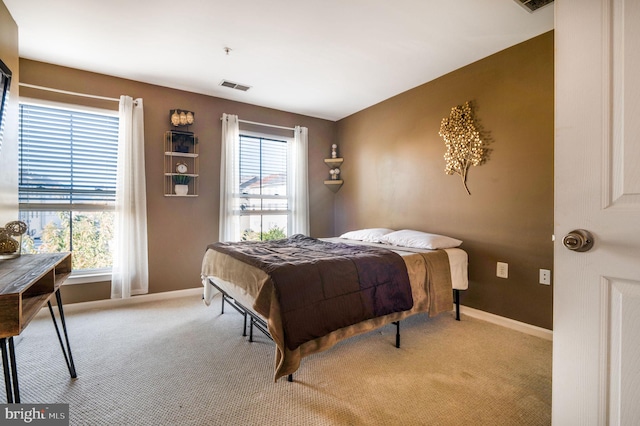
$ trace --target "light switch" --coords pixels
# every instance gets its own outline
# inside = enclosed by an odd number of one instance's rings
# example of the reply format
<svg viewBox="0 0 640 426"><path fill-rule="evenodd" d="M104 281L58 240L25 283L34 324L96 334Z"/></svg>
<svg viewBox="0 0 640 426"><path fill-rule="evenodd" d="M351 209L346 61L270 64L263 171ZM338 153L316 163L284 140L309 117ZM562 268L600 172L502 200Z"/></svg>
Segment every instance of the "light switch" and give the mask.
<svg viewBox="0 0 640 426"><path fill-rule="evenodd" d="M497 262L497 266L496 275L501 278L508 278L508 264L506 263L501 262Z"/></svg>

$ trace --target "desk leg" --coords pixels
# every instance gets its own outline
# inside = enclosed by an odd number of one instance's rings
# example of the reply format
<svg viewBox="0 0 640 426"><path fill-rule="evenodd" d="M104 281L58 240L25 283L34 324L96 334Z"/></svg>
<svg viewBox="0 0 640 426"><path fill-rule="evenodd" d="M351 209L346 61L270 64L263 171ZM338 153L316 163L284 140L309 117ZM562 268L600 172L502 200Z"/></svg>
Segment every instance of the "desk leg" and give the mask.
<svg viewBox="0 0 640 426"><path fill-rule="evenodd" d="M50 302L48 302L48 306L54 325L60 344L64 357L70 373L71 378L76 378L77 376L69 342L66 326L64 315L62 302L59 289L55 293L58 309L66 343L66 349L63 342L55 316L53 310L52 306Z"/></svg>
<svg viewBox="0 0 640 426"><path fill-rule="evenodd" d="M15 352L13 336L8 339L4 338L0 339L1 350L7 399L7 403L20 403L20 399ZM7 355L7 342L8 344L9 350ZM11 388L13 383L13 389Z"/></svg>

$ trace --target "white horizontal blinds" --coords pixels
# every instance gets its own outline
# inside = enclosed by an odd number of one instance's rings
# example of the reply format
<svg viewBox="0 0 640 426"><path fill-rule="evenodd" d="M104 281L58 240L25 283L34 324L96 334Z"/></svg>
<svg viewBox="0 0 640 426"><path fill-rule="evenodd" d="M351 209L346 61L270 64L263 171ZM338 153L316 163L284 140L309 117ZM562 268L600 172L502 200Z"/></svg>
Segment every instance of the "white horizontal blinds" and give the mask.
<svg viewBox="0 0 640 426"><path fill-rule="evenodd" d="M288 213L287 190L287 142L285 141L241 135L239 151L239 175L238 204L235 209L240 215L255 214L284 214Z"/></svg>
<svg viewBox="0 0 640 426"><path fill-rule="evenodd" d="M74 210L114 204L115 198L118 132L118 117L114 116L27 104L21 104L19 119L20 142L19 159L19 200L22 209L36 208L35 203L51 210L56 205L75 205Z"/></svg>

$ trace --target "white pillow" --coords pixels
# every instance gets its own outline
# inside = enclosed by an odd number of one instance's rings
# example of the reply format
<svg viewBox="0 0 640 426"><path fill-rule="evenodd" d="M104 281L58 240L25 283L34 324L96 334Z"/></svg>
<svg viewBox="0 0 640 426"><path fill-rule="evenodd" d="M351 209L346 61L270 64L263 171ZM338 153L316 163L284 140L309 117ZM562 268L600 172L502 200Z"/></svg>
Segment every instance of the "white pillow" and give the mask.
<svg viewBox="0 0 640 426"><path fill-rule="evenodd" d="M413 248L434 249L440 249L458 247L463 241L441 235L428 233L412 230L401 230L385 234L380 239L381 243Z"/></svg>
<svg viewBox="0 0 640 426"><path fill-rule="evenodd" d="M342 238L362 241L369 242L380 242L380 238L386 234L394 231L393 229L381 228L368 228L370 229L365 229L350 231L343 234L339 237Z"/></svg>

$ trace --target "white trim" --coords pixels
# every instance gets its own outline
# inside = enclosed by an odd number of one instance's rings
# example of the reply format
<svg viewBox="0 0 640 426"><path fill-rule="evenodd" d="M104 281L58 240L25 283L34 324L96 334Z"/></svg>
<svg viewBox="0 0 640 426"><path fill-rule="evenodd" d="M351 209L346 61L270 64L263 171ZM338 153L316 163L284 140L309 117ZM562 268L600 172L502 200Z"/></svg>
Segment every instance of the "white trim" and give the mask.
<svg viewBox="0 0 640 426"><path fill-rule="evenodd" d="M94 301L84 302L69 304L64 304L64 311L67 313L85 310L108 309L116 308L130 305L182 297L203 295L203 287L200 286L195 288L150 294L139 295L123 299L105 299ZM49 315L48 308L42 308L36 316Z"/></svg>
<svg viewBox="0 0 640 426"><path fill-rule="evenodd" d="M19 96L19 104L25 104L45 107L63 109L85 113L100 114L111 116L118 116L118 109L111 109L88 106L78 104L48 100L22 96Z"/></svg>
<svg viewBox="0 0 640 426"><path fill-rule="evenodd" d="M255 125L265 127L281 129L285 130L289 130L295 132L296 129L294 128L276 125L270 124L251 121L238 119L238 123L241 123ZM224 117L221 117L221 120L224 120Z"/></svg>
<svg viewBox="0 0 640 426"><path fill-rule="evenodd" d="M93 309L107 309L136 304L182 297L202 295L204 289L200 286L195 288L134 296L130 298L122 299L108 299L70 304L64 306L65 312L72 312ZM504 317L461 305L460 310L461 314L498 325L548 340L552 340L553 332L550 330L528 324ZM37 315L48 314L48 309L43 308Z"/></svg>
<svg viewBox="0 0 640 426"><path fill-rule="evenodd" d="M239 130L240 137L244 136L254 138L266 139L271 141L282 142L289 144L294 142L294 137L290 136L286 136L275 133L270 133L267 131L261 132L257 131L245 130ZM271 126L274 127L279 127L277 126ZM241 122L243 120L238 120Z"/></svg>
<svg viewBox="0 0 640 426"><path fill-rule="evenodd" d="M460 308L460 312L465 315L488 322L508 328L528 334L548 340L553 340L553 331L504 317L461 305Z"/></svg>
<svg viewBox="0 0 640 426"><path fill-rule="evenodd" d="M295 128L287 127L276 125L269 124L244 120L239 119L238 122L241 123L249 124L266 127L294 131L295 133Z"/></svg>
<svg viewBox="0 0 640 426"><path fill-rule="evenodd" d="M25 87L40 90L58 93L62 94L82 97L94 99L110 101L114 102L118 102L121 100L118 98L114 98L96 95L87 94L59 89L30 84L20 82L18 86Z"/></svg>
<svg viewBox="0 0 640 426"><path fill-rule="evenodd" d="M72 273L65 281L62 285L71 285L93 283L111 281L112 277L111 271L106 272L92 273L85 273L79 272L76 274Z"/></svg>

